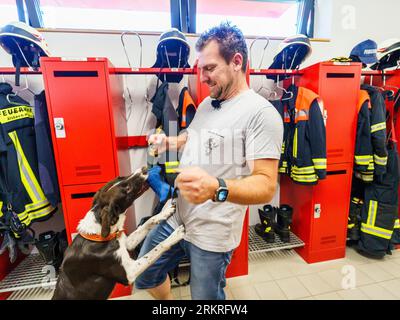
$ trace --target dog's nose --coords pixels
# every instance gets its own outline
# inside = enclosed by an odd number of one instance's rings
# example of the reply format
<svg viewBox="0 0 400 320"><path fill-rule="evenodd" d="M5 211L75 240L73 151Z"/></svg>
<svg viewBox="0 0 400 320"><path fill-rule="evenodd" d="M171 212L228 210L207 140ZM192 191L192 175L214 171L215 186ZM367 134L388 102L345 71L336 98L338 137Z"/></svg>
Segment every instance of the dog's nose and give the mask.
<svg viewBox="0 0 400 320"><path fill-rule="evenodd" d="M142 170L142 174L146 175L148 172L148 168L145 166L143 166L141 170Z"/></svg>

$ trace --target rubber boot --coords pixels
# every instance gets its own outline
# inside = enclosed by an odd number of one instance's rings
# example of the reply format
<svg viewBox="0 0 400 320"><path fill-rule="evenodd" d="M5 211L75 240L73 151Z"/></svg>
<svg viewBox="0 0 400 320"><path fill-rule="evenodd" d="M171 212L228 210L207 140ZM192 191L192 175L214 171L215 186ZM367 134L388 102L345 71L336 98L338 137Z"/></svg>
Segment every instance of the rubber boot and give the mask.
<svg viewBox="0 0 400 320"><path fill-rule="evenodd" d="M35 244L38 250L44 261L48 265L53 265L57 270L61 264L62 260L62 252L60 252L59 239L57 235L54 231L47 231L39 235L39 240L37 240Z"/></svg>
<svg viewBox="0 0 400 320"><path fill-rule="evenodd" d="M356 199L353 198L350 204L349 214L348 218L347 235L348 240L357 241L360 239L360 220L361 214L362 202L360 202Z"/></svg>
<svg viewBox="0 0 400 320"><path fill-rule="evenodd" d="M284 205L286 204L280 206L277 210L277 222L275 226L275 231L279 236L282 242L290 242L290 226L292 222L293 208L288 205Z"/></svg>
<svg viewBox="0 0 400 320"><path fill-rule="evenodd" d="M258 210L261 223L262 224L256 224L255 229L256 233L262 237L267 243L273 243L275 240L275 234L274 229L273 227L275 218L276 210L270 205L264 205L263 210L259 209Z"/></svg>

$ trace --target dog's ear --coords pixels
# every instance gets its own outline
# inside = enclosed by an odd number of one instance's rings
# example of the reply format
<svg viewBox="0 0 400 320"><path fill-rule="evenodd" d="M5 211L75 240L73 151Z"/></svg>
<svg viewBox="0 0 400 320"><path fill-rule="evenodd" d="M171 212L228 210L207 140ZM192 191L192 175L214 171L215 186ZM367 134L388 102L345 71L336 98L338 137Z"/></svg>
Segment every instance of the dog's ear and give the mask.
<svg viewBox="0 0 400 320"><path fill-rule="evenodd" d="M111 226L117 223L119 214L118 213L116 206L112 204L103 207L100 214L101 222L101 236L103 237L107 237L110 233Z"/></svg>

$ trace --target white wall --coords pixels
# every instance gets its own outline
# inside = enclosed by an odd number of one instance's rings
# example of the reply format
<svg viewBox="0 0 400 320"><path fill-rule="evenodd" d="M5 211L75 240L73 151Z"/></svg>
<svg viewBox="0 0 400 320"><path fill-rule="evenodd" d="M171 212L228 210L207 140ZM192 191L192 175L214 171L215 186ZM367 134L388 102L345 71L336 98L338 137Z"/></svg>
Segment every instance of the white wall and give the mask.
<svg viewBox="0 0 400 320"><path fill-rule="evenodd" d="M396 0L317 0L316 17L316 37L330 38L330 42L312 42L313 50L312 56L304 63L303 67L338 56L348 56L353 46L362 41L369 38L379 42L392 37L400 37L400 32L398 28L397 15L400 9L400 2ZM108 57L115 66L124 68L128 66L120 40L120 36L112 34L84 34L44 32L44 36L54 56L73 57ZM149 93L151 97L154 93L154 76L126 76L125 81L134 98L128 125L130 135L139 135L144 123L144 131L153 128L155 121L151 111L151 106L145 104L146 87L150 88ZM155 52L158 36L149 36L143 36L143 67L150 67L155 62ZM141 217L149 215L154 205L154 195L149 191L135 203L136 221L139 221ZM129 36L126 41L133 66L138 66L139 62L138 42L134 36ZM146 149L139 150L130 150L132 171L146 163ZM258 68L265 42L259 41L254 44L252 52L252 67ZM274 40L268 47L261 68L269 67L280 41ZM272 82L262 77L252 77L251 86L257 90L261 85L270 86ZM40 75L29 78L31 88L38 93L43 85ZM0 67L12 65L10 57L1 49L0 54ZM190 59L191 66L195 59L194 45L196 38L189 35L188 39L192 48ZM250 224L255 224L258 220L257 207L251 207ZM62 223L62 219L53 218L48 223L51 228ZM183 86L188 81L186 77L178 87ZM7 76L7 80L13 82L13 77ZM24 98L31 99L30 95L23 94ZM46 221L40 228L46 229ZM253 39L248 39L249 48ZM275 206L278 202L278 197L273 202ZM172 89L178 92L179 88L176 86Z"/></svg>

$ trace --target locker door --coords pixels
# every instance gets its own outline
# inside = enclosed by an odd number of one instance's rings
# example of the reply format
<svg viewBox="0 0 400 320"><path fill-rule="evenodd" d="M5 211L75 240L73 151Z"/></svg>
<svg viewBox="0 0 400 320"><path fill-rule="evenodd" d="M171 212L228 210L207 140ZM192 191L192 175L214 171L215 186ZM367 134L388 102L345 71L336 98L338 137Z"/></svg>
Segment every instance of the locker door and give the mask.
<svg viewBox="0 0 400 320"><path fill-rule="evenodd" d="M115 170L110 112L110 102L106 85L107 81L106 64L100 61L45 61L46 77L46 87L52 119L50 121L55 133L55 150L58 154L58 168L61 175L63 185L94 183L111 180L116 174Z"/></svg>

